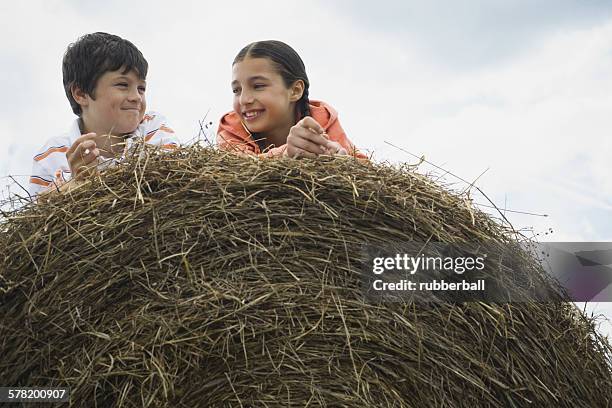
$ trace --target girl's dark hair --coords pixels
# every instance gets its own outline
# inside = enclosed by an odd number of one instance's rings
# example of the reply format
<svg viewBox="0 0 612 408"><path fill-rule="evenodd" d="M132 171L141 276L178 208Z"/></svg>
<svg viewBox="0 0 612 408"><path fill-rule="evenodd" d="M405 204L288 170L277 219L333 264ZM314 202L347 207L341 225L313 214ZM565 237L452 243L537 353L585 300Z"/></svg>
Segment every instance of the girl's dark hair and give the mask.
<svg viewBox="0 0 612 408"><path fill-rule="evenodd" d="M286 87L288 88L296 81L301 79L304 83L304 91L302 97L297 101L296 105L300 119L310 115L309 100L308 96L309 92L309 82L303 61L294 49L288 45L280 41L272 40L253 42L245 47L236 55L232 65L242 61L247 57L254 58L267 58L271 60L282 77Z"/></svg>
<svg viewBox="0 0 612 408"><path fill-rule="evenodd" d="M62 67L64 89L73 111L77 115L81 116L82 112L81 106L75 101L72 95L72 88L76 86L95 100L94 91L99 78L107 71L115 71L123 67L125 74L134 69L140 79L146 79L148 64L141 52L129 41L115 35L101 32L83 35L76 42L69 45L64 55Z"/></svg>

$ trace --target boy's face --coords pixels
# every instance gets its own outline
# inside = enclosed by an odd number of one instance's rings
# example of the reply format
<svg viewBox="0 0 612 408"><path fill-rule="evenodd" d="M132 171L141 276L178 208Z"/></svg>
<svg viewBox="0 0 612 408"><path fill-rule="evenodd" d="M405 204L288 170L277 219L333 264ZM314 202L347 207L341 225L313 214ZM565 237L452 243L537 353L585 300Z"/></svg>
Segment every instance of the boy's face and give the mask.
<svg viewBox="0 0 612 408"><path fill-rule="evenodd" d="M82 117L87 131L102 134L111 133L117 135L133 132L142 120L146 109L146 101L145 96L146 82L138 77L135 71L130 71L124 74L124 68L118 70L105 72L98 80L93 93L94 99L89 95L83 93L77 101L83 109Z"/></svg>

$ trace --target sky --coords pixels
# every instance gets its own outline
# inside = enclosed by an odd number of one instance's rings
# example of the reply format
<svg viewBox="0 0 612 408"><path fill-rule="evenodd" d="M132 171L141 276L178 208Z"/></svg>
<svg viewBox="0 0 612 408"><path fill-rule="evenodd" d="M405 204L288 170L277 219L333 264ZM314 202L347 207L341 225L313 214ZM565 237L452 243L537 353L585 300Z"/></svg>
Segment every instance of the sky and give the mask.
<svg viewBox="0 0 612 408"><path fill-rule="evenodd" d="M515 227L546 241L612 241L612 140L609 136L612 120L612 2L593 0L531 0L397 1L333 0L245 2L165 2L154 0L146 2L49 1L0 2L0 57L2 97L0 101L0 198L20 191L19 183L26 186L33 153L49 138L65 132L74 118L62 88L61 59L67 45L83 34L102 30L131 40L148 59L147 106L168 116L184 143L197 137L200 120L212 121L214 129L222 114L232 109L231 62L238 51L249 42L266 39L280 39L295 48L304 60L311 84L310 98L324 100L336 108L347 135L362 150L372 153L375 161L417 163L416 155L480 187L499 208L536 214L504 213ZM588 304L588 311L612 317L612 303ZM460 191L466 184L448 173L444 178ZM612 335L612 323L601 322L601 332ZM475 203L488 205L486 198L474 191ZM443 172L425 163L421 171Z"/></svg>

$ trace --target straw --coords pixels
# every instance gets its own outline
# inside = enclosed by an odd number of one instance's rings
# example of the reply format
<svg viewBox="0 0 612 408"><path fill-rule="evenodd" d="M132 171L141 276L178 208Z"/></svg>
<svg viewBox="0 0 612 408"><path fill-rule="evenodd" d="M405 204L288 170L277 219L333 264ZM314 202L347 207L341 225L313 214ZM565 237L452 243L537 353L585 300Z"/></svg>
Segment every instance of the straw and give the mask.
<svg viewBox="0 0 612 408"><path fill-rule="evenodd" d="M348 157L322 157L317 160L261 160L194 146L166 154L146 149L78 189L4 215L0 228L0 383L9 386L70 386L72 406L171 407L220 406L449 407L481 406L538 407L603 407L612 405L611 346L595 331L594 323L568 302L553 302L436 304L367 302L360 288L363 242L384 246L392 241L491 242L507 246L520 238L458 195L411 168L364 162ZM536 264L527 260L505 282L547 284Z"/></svg>

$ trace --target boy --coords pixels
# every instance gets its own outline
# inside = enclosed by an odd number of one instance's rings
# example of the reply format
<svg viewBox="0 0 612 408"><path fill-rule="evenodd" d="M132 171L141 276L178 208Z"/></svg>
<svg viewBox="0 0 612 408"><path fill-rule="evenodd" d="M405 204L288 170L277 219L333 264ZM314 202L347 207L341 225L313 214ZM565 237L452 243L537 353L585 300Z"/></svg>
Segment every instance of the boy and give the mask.
<svg viewBox="0 0 612 408"><path fill-rule="evenodd" d="M88 176L95 173L118 158L122 158L137 138L141 138L147 143L169 149L178 147L178 140L162 115L152 112L145 113L146 107L145 93L148 64L141 52L131 42L114 35L99 32L83 36L68 47L63 59L63 85L73 112L78 116L67 133L49 140L34 157L32 174L29 184L29 191L33 198L42 192L70 189Z"/></svg>

